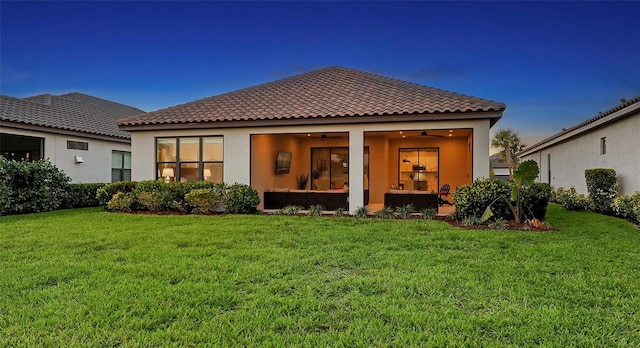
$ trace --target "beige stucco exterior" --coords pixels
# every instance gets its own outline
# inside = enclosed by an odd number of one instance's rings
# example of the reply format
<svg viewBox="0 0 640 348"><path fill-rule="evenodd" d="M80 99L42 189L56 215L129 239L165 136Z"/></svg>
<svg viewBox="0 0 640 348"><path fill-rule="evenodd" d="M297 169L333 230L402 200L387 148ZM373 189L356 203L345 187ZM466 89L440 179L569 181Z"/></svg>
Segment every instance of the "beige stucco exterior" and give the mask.
<svg viewBox="0 0 640 348"><path fill-rule="evenodd" d="M309 173L310 147L349 146L349 177L362 179L349 182L349 200L352 211L364 203L363 147L370 146L370 201L380 201L393 182L397 182L398 147L440 147L441 175L448 178L452 189L476 179L489 176L489 119L444 121L311 125L230 128L139 131L132 132L132 181L156 179L156 156L155 139L161 137L214 136L221 135L224 139L224 182L250 184L262 194L266 189L275 187L296 188L296 175ZM447 139L440 138L395 140L377 136L376 132L419 130L425 129L468 129L471 135L463 138ZM287 151L293 153L291 170L289 174L274 174L276 151ZM308 133L336 133L345 134L344 138L322 140L300 136Z"/></svg>
<svg viewBox="0 0 640 348"><path fill-rule="evenodd" d="M602 119L559 137L552 142L531 150L527 150L520 156L521 160L535 160L541 169L538 181L548 183L555 188L562 187L566 188L575 187L578 192L587 193L584 173L586 169L601 168L610 168L616 171L620 184L620 194L627 195L640 190L640 102L618 111ZM601 138L606 138L606 154L601 154Z"/></svg>
<svg viewBox="0 0 640 348"><path fill-rule="evenodd" d="M64 172L71 178L73 183L94 183L111 182L111 177L112 151L131 151L131 145L125 142L103 140L73 135L66 135L44 132L2 127L0 132L7 134L44 138L44 151L43 158L47 158L58 168ZM88 151L67 149L67 141L73 141L88 142ZM75 156L79 156L83 158L83 163L75 163Z"/></svg>

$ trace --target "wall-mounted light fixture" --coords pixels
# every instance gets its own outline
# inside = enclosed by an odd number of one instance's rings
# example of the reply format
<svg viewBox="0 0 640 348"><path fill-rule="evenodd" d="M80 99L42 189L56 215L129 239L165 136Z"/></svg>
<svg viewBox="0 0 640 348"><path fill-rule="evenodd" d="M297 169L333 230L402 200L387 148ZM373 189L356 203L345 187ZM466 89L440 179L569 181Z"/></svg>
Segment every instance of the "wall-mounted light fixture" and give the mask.
<svg viewBox="0 0 640 348"><path fill-rule="evenodd" d="M74 156L74 161L76 164L80 164L84 162L84 161L83 157L79 156Z"/></svg>

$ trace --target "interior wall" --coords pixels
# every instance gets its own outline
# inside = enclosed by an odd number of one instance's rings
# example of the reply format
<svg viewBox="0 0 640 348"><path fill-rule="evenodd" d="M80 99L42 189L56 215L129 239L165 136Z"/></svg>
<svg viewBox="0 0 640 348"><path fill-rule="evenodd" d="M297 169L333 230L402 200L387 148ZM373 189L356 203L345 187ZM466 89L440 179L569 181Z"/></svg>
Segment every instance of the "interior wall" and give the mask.
<svg viewBox="0 0 640 348"><path fill-rule="evenodd" d="M302 164L297 138L286 134L281 135L252 135L251 140L251 185L261 193L270 188L296 188L296 176ZM278 151L292 152L292 160L290 173L275 173L275 164Z"/></svg>
<svg viewBox="0 0 640 348"><path fill-rule="evenodd" d="M388 170L389 164L389 157L388 140L383 136L372 136L365 134L365 146L368 146L370 155L369 160L369 175L368 173L370 202L384 202L384 193L388 192L388 188L390 187Z"/></svg>

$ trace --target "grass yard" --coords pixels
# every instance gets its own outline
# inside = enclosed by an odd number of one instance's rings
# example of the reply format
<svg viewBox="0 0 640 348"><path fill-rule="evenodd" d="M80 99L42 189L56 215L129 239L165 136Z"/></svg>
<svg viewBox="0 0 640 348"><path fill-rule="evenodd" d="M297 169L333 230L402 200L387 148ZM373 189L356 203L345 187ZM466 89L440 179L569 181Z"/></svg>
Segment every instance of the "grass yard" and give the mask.
<svg viewBox="0 0 640 348"><path fill-rule="evenodd" d="M561 231L548 232L477 231L457 229L439 221L397 221L349 218L272 216L160 216L107 213L95 208L0 218L0 346L154 346L175 345L198 346L528 346L640 346L640 230L628 222L587 212L568 212L552 204L547 220Z"/></svg>

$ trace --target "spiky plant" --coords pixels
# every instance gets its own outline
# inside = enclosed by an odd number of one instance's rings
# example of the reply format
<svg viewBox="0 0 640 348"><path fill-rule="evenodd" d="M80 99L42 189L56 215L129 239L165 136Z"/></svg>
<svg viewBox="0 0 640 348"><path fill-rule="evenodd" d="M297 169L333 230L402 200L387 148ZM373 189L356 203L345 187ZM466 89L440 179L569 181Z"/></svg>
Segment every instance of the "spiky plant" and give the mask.
<svg viewBox="0 0 640 348"><path fill-rule="evenodd" d="M311 205L308 210L307 215L312 216L322 216L324 209L324 208L322 205L318 204L314 205Z"/></svg>
<svg viewBox="0 0 640 348"><path fill-rule="evenodd" d="M396 208L396 213L400 218L405 219L406 219L410 218L415 209L413 205L411 204L407 204Z"/></svg>
<svg viewBox="0 0 640 348"><path fill-rule="evenodd" d="M361 206L356 209L355 214L356 217L364 218L368 217L369 211L367 207L365 206Z"/></svg>
<svg viewBox="0 0 640 348"><path fill-rule="evenodd" d="M297 215L302 208L302 207L297 206L293 205L288 205L278 210L278 214L285 215Z"/></svg>
<svg viewBox="0 0 640 348"><path fill-rule="evenodd" d="M343 207L338 207L340 208L335 209L335 216L338 217L343 217L345 211Z"/></svg>
<svg viewBox="0 0 640 348"><path fill-rule="evenodd" d="M377 211L374 215L375 218L386 219L392 219L395 217L394 212L390 207L384 206L381 210Z"/></svg>
<svg viewBox="0 0 640 348"><path fill-rule="evenodd" d="M437 208L424 208L426 209L422 209L420 213L421 213L423 219L431 220L436 217L437 213Z"/></svg>

